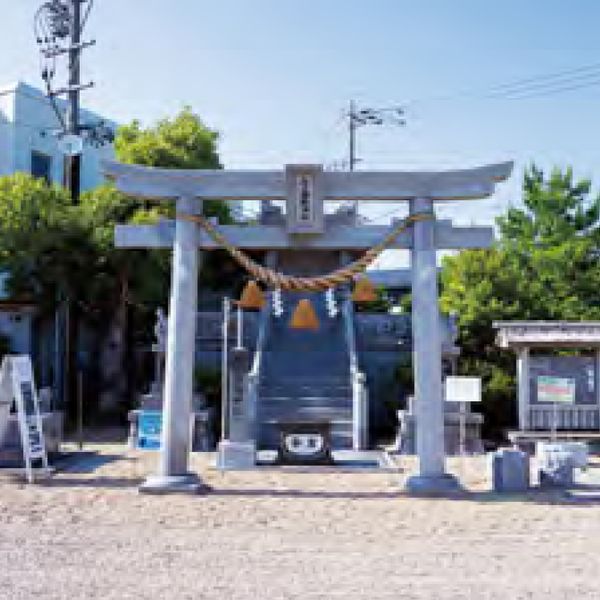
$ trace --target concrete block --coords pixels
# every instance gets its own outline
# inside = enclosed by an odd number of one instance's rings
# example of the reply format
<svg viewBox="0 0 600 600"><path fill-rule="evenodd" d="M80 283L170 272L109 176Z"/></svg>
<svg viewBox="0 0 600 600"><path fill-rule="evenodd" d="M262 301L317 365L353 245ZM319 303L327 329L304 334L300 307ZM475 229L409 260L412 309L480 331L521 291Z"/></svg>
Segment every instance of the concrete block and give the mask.
<svg viewBox="0 0 600 600"><path fill-rule="evenodd" d="M227 470L249 469L255 467L256 463L256 446L253 441L243 442L234 442L227 440L223 440L218 444L217 464L217 468Z"/></svg>
<svg viewBox="0 0 600 600"><path fill-rule="evenodd" d="M539 470L539 479L541 487L568 487L574 484L574 469L577 461L581 462L581 457L576 454L573 450L569 443L558 442L554 443L540 442L536 447Z"/></svg>
<svg viewBox="0 0 600 600"><path fill-rule="evenodd" d="M576 468L586 468L588 463L589 448L587 442L575 441L547 442L542 441L536 442L536 458L541 461L544 460L544 456L549 453L553 453L557 452L566 453L570 456L572 466Z"/></svg>
<svg viewBox="0 0 600 600"><path fill-rule="evenodd" d="M489 462L493 487L494 492L524 492L528 490L530 486L529 456L525 453L515 449L501 449L493 453L489 454Z"/></svg>

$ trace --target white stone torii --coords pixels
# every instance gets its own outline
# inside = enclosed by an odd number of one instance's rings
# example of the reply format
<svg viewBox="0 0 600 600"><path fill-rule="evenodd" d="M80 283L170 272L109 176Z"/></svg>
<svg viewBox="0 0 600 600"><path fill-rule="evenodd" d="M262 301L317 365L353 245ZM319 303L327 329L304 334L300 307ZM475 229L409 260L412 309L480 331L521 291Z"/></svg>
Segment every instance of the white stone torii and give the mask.
<svg viewBox="0 0 600 600"><path fill-rule="evenodd" d="M493 193L496 183L506 180L512 171L512 161L472 169L437 172L325 172L320 165L290 165L279 171L175 170L105 162L104 171L121 192L143 198L176 201L177 215L197 214L201 209L202 199L235 200L283 200L287 202L288 227L272 226L220 226L219 230L237 247L249 249L367 249L382 239L390 228L378 226L356 226L328 225L323 218L323 201L409 201L410 214L433 213L434 202L485 198ZM188 471L189 437L193 375L199 257L198 249L214 249L216 244L190 220L178 219L173 223L116 226L116 245L123 248L173 247L171 295L169 313L162 442L159 473L147 479L140 489L154 492L197 491L203 486L199 476ZM459 483L445 471L441 341L436 260L436 249L487 247L493 239L493 228L453 228L449 222L430 219L413 222L412 229L399 236L394 247L411 249L413 334L417 452L419 459L419 474L408 479L407 490L417 493L437 493L456 488ZM307 207L301 199L311 199Z"/></svg>

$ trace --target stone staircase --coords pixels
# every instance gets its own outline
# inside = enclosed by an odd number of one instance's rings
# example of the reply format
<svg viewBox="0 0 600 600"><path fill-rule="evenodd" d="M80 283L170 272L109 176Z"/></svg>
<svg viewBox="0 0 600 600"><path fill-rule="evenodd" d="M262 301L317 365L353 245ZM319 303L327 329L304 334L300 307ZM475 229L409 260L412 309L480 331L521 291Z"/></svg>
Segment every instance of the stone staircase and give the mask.
<svg viewBox="0 0 600 600"><path fill-rule="evenodd" d="M279 423L284 422L330 422L333 449L352 448L352 396L348 348L342 315L332 318L328 316L323 294L287 294L283 293L284 314L280 317L269 316L270 321L263 349L262 365L258 389L257 416L258 449L276 449L279 445ZM321 324L319 331L292 330L289 326L292 312L298 300L303 297L310 298Z"/></svg>

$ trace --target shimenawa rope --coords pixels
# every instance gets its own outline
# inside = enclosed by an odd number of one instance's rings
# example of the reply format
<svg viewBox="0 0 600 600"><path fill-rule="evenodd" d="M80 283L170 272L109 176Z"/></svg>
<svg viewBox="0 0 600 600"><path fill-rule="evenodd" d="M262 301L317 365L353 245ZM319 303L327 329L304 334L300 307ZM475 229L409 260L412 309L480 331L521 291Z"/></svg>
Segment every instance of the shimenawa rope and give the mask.
<svg viewBox="0 0 600 600"><path fill-rule="evenodd" d="M287 275L261 265L230 243L207 219L200 215L178 214L176 218L193 222L201 226L213 240L217 244L222 247L244 268L255 278L263 282L268 286L284 290L301 291L322 291L350 281L358 274L363 272L379 255L384 250L390 247L397 237L414 222L434 219L433 213L418 213L409 216L404 219L389 232L381 242L366 251L362 257L346 266L323 276L315 277L299 277Z"/></svg>

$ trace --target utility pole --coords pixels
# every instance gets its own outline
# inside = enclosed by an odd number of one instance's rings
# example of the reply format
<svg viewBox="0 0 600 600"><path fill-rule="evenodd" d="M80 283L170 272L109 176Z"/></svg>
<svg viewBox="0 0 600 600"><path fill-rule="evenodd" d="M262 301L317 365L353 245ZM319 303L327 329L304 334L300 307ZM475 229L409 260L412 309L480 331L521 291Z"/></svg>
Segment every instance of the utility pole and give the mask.
<svg viewBox="0 0 600 600"><path fill-rule="evenodd" d="M68 110L67 133L75 136L79 136L80 86L81 22L81 6L82 0L71 0L72 25L71 30L71 42L69 50ZM80 152L66 157L65 183L69 190L74 203L79 202L80 188L81 158Z"/></svg>
<svg viewBox="0 0 600 600"><path fill-rule="evenodd" d="M360 126L375 125L379 126L386 125L390 125L403 126L407 124L404 118L404 109L399 106L376 108L367 108L357 109L355 101L351 100L349 106L349 110L346 115L348 120L348 166L350 171L354 171L356 165L361 159L356 156L356 131Z"/></svg>
<svg viewBox="0 0 600 600"><path fill-rule="evenodd" d="M100 146L113 141L115 135L102 122L91 124L82 124L80 120L80 92L94 86L93 82L81 84L81 53L87 48L95 45L95 41L82 41L82 35L95 0L45 0L36 13L34 20L35 37L40 48L42 60L42 78L45 83L47 96L56 115L59 125L56 135L63 142L62 146L65 157L65 171L64 184L69 191L74 203L78 203L80 192L81 155L84 141L96 146ZM67 86L55 90L54 83L57 67L57 58L67 55ZM56 99L61 96L67 96L66 119L63 113L63 105L59 104Z"/></svg>
<svg viewBox="0 0 600 600"><path fill-rule="evenodd" d="M46 87L46 94L60 126L54 132L59 141L59 146L64 156L64 185L68 190L73 203L78 203L81 189L81 156L85 142L97 147L113 141L114 133L102 122L82 124L80 118L80 93L93 86L93 82L81 84L81 57L83 50L94 45L95 41L82 41L82 35L94 4L94 0L44 0L36 12L34 19L34 32L41 56L41 75ZM77 351L78 329L77 306L67 289L61 289L56 297L57 309L55 323L55 345L56 349L54 383L56 398L62 398L66 407L71 406L74 387L74 358ZM66 73L67 86L56 88L54 82L57 75L58 59L67 56ZM57 101L60 96L66 96L66 103ZM59 333L62 328L63 336Z"/></svg>
<svg viewBox="0 0 600 600"><path fill-rule="evenodd" d="M356 113L355 102L351 99L350 104L348 116L349 134L349 170L354 172L355 161L356 163L355 148L356 122Z"/></svg>

